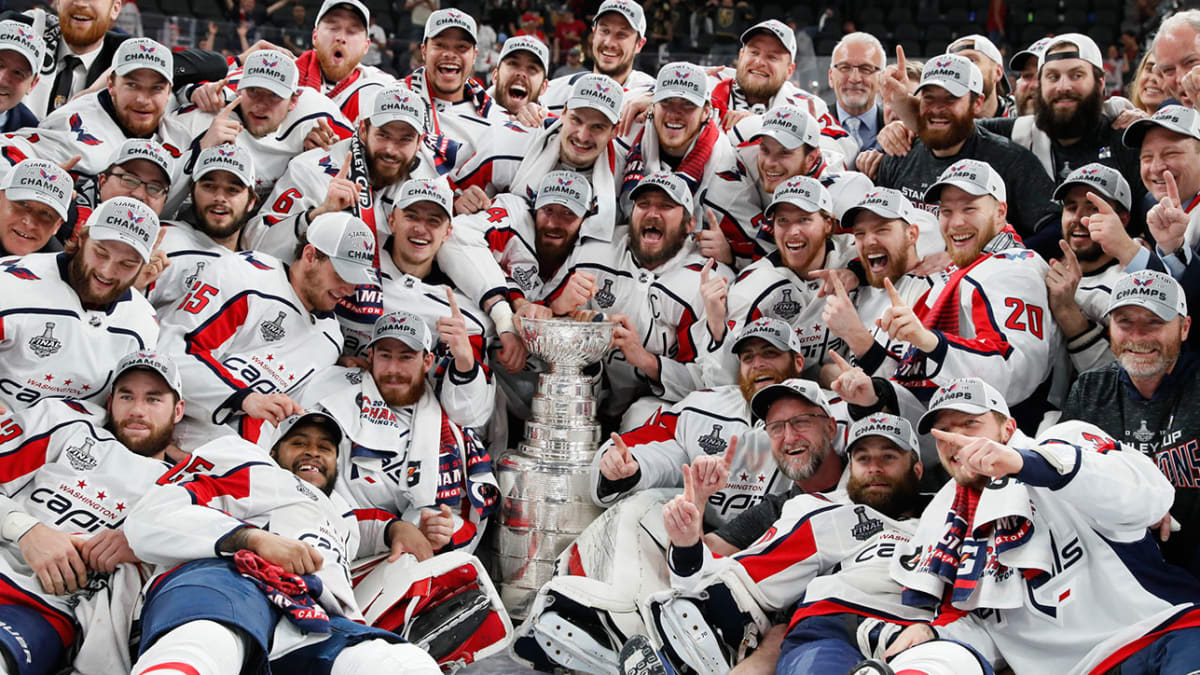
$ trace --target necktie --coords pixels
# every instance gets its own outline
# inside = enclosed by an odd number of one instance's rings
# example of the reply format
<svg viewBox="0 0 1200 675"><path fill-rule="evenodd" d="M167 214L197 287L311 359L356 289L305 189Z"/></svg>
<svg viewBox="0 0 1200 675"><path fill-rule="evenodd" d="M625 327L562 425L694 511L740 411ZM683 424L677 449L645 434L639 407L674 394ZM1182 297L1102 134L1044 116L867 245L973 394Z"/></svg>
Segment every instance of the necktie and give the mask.
<svg viewBox="0 0 1200 675"><path fill-rule="evenodd" d="M68 54L63 59L63 67L56 76L47 113L52 112L66 103L70 98L74 72L76 68L82 64L82 59L72 54Z"/></svg>
<svg viewBox="0 0 1200 675"><path fill-rule="evenodd" d="M861 151L863 145L862 140L860 136L860 132L862 121L856 117L847 117L842 123L846 129L854 138L858 144Z"/></svg>

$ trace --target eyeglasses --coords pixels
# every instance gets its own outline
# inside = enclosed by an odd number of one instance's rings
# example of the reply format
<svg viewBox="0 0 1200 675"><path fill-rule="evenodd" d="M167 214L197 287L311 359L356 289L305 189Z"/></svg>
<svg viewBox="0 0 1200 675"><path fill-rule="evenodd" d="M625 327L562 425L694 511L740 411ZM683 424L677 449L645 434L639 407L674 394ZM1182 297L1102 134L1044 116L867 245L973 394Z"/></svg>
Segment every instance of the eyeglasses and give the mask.
<svg viewBox="0 0 1200 675"><path fill-rule="evenodd" d="M845 76L850 75L852 71L856 71L864 77L870 77L881 71L882 69L871 64L865 64L857 65L846 63L840 63L833 66L838 72Z"/></svg>
<svg viewBox="0 0 1200 675"><path fill-rule="evenodd" d="M800 414L788 419L772 422L765 425L766 432L770 438L781 438L785 432L785 427L789 427L795 432L799 433L813 429L824 423L830 417L820 414Z"/></svg>
<svg viewBox="0 0 1200 675"><path fill-rule="evenodd" d="M158 183L154 183L146 182L131 174L125 173L118 173L109 170L108 175L120 180L125 187L131 191L135 190L140 187L144 186L148 195L155 198L163 196L168 192L168 188Z"/></svg>

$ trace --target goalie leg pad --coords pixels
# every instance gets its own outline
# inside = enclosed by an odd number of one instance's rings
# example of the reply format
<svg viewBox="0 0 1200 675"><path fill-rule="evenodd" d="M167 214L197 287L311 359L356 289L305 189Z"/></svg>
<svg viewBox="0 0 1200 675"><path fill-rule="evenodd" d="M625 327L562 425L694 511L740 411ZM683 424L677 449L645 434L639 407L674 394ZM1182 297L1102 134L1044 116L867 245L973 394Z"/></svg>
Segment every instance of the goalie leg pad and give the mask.
<svg viewBox="0 0 1200 675"><path fill-rule="evenodd" d="M646 632L635 603L626 590L603 582L580 576L557 576L539 590L532 605L529 616L518 628L512 651L513 657L538 669L548 669L559 662L543 651L542 641L535 636L534 629L543 614L551 611L585 632L602 647L612 653L610 673L616 670L616 655L629 636Z"/></svg>
<svg viewBox="0 0 1200 675"><path fill-rule="evenodd" d="M545 654L551 659L563 667L596 675L608 675L618 669L618 654L598 641L585 630L571 622L557 612L549 611L540 615L533 627L533 633Z"/></svg>
<svg viewBox="0 0 1200 675"><path fill-rule="evenodd" d="M658 624L665 643L670 645L671 649L681 661L701 675L720 675L729 671L730 665L713 630L695 602L690 599L681 597L672 597L659 605L657 614Z"/></svg>
<svg viewBox="0 0 1200 675"><path fill-rule="evenodd" d="M643 635L635 635L627 641L621 650L619 657L621 675L675 675L675 671L663 657L656 651L648 638Z"/></svg>
<svg viewBox="0 0 1200 675"><path fill-rule="evenodd" d="M463 644L482 626L492 611L491 603L486 594L476 589L467 589L424 613L414 617L407 628L408 638L411 642L427 650L434 659L440 660L453 653L456 648Z"/></svg>

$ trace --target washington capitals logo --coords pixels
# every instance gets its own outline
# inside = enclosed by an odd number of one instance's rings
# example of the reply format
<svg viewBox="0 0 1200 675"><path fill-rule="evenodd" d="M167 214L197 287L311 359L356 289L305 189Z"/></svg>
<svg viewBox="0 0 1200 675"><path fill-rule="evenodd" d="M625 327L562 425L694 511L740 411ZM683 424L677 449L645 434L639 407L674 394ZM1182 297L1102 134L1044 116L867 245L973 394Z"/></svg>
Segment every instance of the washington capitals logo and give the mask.
<svg viewBox="0 0 1200 675"><path fill-rule="evenodd" d="M39 169L42 179L53 182L60 176L57 175L47 174L45 170Z"/></svg>
<svg viewBox="0 0 1200 675"><path fill-rule="evenodd" d="M464 15L456 11L452 10L447 10L447 15L451 18L460 20L464 18Z"/></svg>
<svg viewBox="0 0 1200 675"><path fill-rule="evenodd" d="M140 217L136 216L132 210L127 210L127 214L129 219L135 224L139 224L146 219L144 216Z"/></svg>
<svg viewBox="0 0 1200 675"><path fill-rule="evenodd" d="M28 268L17 266L16 263L8 263L3 265L4 271L18 278L25 280L39 280L40 278Z"/></svg>
<svg viewBox="0 0 1200 675"><path fill-rule="evenodd" d="M607 93L612 88L603 86L599 83L595 83L595 89L603 93Z"/></svg>
<svg viewBox="0 0 1200 675"><path fill-rule="evenodd" d="M264 61L263 63L264 67L273 68L277 66L279 62L280 61L277 60L273 61Z"/></svg>
<svg viewBox="0 0 1200 675"><path fill-rule="evenodd" d="M269 270L273 269L271 266L253 257L251 253L248 252L243 254L244 259L250 264L256 268L262 270Z"/></svg>
<svg viewBox="0 0 1200 675"><path fill-rule="evenodd" d="M958 383L955 383L944 389L944 393L950 393L954 391L959 386Z"/></svg>
<svg viewBox="0 0 1200 675"><path fill-rule="evenodd" d="M691 74L683 70L683 72L676 70L675 73L676 77L682 79L689 79Z"/></svg>
<svg viewBox="0 0 1200 675"><path fill-rule="evenodd" d="M775 119L785 119L790 117L791 112L784 112L780 111L775 113Z"/></svg>
<svg viewBox="0 0 1200 675"><path fill-rule="evenodd" d="M952 172L956 172L965 170L968 166L967 162L963 162L955 166L950 169Z"/></svg>
<svg viewBox="0 0 1200 675"><path fill-rule="evenodd" d="M153 53L156 49L156 47L152 45L144 45L139 45L140 52L149 53Z"/></svg>
<svg viewBox="0 0 1200 675"><path fill-rule="evenodd" d="M220 156L229 157L233 156L236 152L232 150L230 151L225 151L219 148L218 147L217 151Z"/></svg>
<svg viewBox="0 0 1200 675"><path fill-rule="evenodd" d="M399 103L404 104L408 104L410 99L407 95L403 96L396 94L398 95L394 95L395 100Z"/></svg>
<svg viewBox="0 0 1200 675"><path fill-rule="evenodd" d="M426 190L433 191L437 191L437 185L422 181L422 187Z"/></svg>
<svg viewBox="0 0 1200 675"><path fill-rule="evenodd" d="M101 144L102 140L86 132L83 127L83 123L80 113L75 113L69 119L69 123L70 131L76 134L76 140L86 145L93 146Z"/></svg>
<svg viewBox="0 0 1200 675"><path fill-rule="evenodd" d="M332 165L330 156L327 156L318 161L318 166L322 167L325 173L332 176L336 176L338 172L338 168Z"/></svg>
<svg viewBox="0 0 1200 675"><path fill-rule="evenodd" d="M954 61L948 59L944 61L935 61L935 66L939 68L943 68L951 65Z"/></svg>
<svg viewBox="0 0 1200 675"><path fill-rule="evenodd" d="M1137 278L1133 278L1132 281L1135 286L1149 286L1155 281L1152 279L1141 280Z"/></svg>
<svg viewBox="0 0 1200 675"><path fill-rule="evenodd" d="M1081 169L1080 174L1090 176L1098 174L1099 169Z"/></svg>
<svg viewBox="0 0 1200 675"><path fill-rule="evenodd" d="M23 29L19 28L17 30L18 34L22 37L29 40L33 40L34 37L32 33L26 33Z"/></svg>
<svg viewBox="0 0 1200 675"><path fill-rule="evenodd" d="M887 422L886 418L878 417L868 417L868 421L873 424L881 424Z"/></svg>
<svg viewBox="0 0 1200 675"><path fill-rule="evenodd" d="M873 191L864 195L863 200L865 201L875 199L881 195L881 191Z"/></svg>
<svg viewBox="0 0 1200 675"><path fill-rule="evenodd" d="M561 178L557 179L559 186L567 187L573 184L573 179L564 179Z"/></svg>

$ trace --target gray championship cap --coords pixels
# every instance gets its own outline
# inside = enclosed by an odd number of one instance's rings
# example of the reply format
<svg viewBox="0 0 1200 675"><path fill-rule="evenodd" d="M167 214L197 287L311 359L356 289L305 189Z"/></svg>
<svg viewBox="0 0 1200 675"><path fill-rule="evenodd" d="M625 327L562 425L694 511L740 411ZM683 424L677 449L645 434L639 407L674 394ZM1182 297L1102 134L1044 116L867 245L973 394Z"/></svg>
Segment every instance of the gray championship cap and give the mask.
<svg viewBox="0 0 1200 675"><path fill-rule="evenodd" d="M1109 314L1119 307L1130 306L1141 307L1150 311L1164 321L1170 321L1177 317L1186 317L1188 310L1185 296L1179 283L1169 275L1154 270L1142 270L1121 277L1114 285L1105 314Z"/></svg>
<svg viewBox="0 0 1200 675"><path fill-rule="evenodd" d="M394 209L402 209L419 202L430 202L444 210L449 217L453 217L453 192L445 179L410 179L402 185L394 205Z"/></svg>
<svg viewBox="0 0 1200 675"><path fill-rule="evenodd" d="M416 93L406 87L397 84L386 87L373 98L368 108L368 120L373 127L380 128L389 123L398 121L407 123L420 134L425 130L425 119L424 104Z"/></svg>
<svg viewBox="0 0 1200 675"><path fill-rule="evenodd" d="M42 38L38 37L31 26L15 20L0 21L0 50L4 50L17 52L29 62L32 76L39 74L42 62L43 46Z"/></svg>
<svg viewBox="0 0 1200 675"><path fill-rule="evenodd" d="M305 413L291 415L281 421L276 428L276 433L272 445L273 449L280 441L286 438L295 427L302 423L317 425L329 432L335 445L339 445L344 436L344 431L336 419L320 411L310 411Z"/></svg>
<svg viewBox="0 0 1200 675"><path fill-rule="evenodd" d="M685 62L673 62L662 67L657 74L653 102L657 103L673 98L681 98L696 106L702 107L708 101L708 78L706 72L698 66Z"/></svg>
<svg viewBox="0 0 1200 675"><path fill-rule="evenodd" d="M1180 105L1168 105L1159 109L1150 117L1137 120L1126 129L1122 137L1122 142L1126 147L1135 148L1140 148L1145 135L1154 126L1162 127L1176 133L1200 140L1200 114L1193 108Z"/></svg>
<svg viewBox="0 0 1200 675"><path fill-rule="evenodd" d="M954 186L974 196L990 195L1000 202L1007 202L1006 187L1001 177L988 163L978 160L964 159L946 168L941 174L936 182L927 189L923 199L928 203L939 203L942 188L946 186Z"/></svg>
<svg viewBox="0 0 1200 675"><path fill-rule="evenodd" d="M243 69L243 73L238 83L238 91L248 88L263 88L282 98L288 98L298 91L298 70L293 59L276 50L262 50L251 53L246 59Z"/></svg>
<svg viewBox="0 0 1200 675"><path fill-rule="evenodd" d="M832 417L832 411L817 383L812 381L798 378L790 378L780 383L769 385L755 393L751 400L752 415L756 419L765 419L771 405L780 398L792 396L799 397L818 407L827 415Z"/></svg>
<svg viewBox="0 0 1200 675"><path fill-rule="evenodd" d="M415 314L405 311L396 311L381 316L374 325L371 339L367 346L373 345L380 340L390 338L398 340L414 351L428 351L432 349L433 340L430 330L423 320Z"/></svg>
<svg viewBox="0 0 1200 675"><path fill-rule="evenodd" d="M876 413L853 423L848 431L846 446L848 456L853 453L856 443L865 438L875 436L884 438L892 442L902 449L912 452L919 457L920 452L918 438L910 423L902 417L887 413Z"/></svg>
<svg viewBox="0 0 1200 675"><path fill-rule="evenodd" d="M645 37L646 31L646 21L644 11L640 4L629 0L605 0L598 9L595 15L596 22L604 14L614 12L621 15L637 33L641 37Z"/></svg>
<svg viewBox="0 0 1200 675"><path fill-rule="evenodd" d="M692 213L694 209L693 196L686 183L678 175L668 172L658 172L645 177L631 190L630 199L636 199L638 194L648 189L659 189L666 193L669 199L683 207L686 213Z"/></svg>
<svg viewBox="0 0 1200 675"><path fill-rule="evenodd" d="M1065 33L1050 39L1038 57L1039 61L1039 70L1049 61L1064 59L1079 58L1102 70L1104 66L1104 59L1099 47L1092 38L1080 33ZM1076 48L1072 51L1064 51L1052 54L1050 52L1061 45L1069 45Z"/></svg>
<svg viewBox="0 0 1200 675"><path fill-rule="evenodd" d="M469 15L459 10L453 9L441 9L431 13L425 24L424 41L435 37L448 29L457 28L467 33L472 44L477 42L477 28L475 20Z"/></svg>
<svg viewBox="0 0 1200 675"><path fill-rule="evenodd" d="M820 138L820 128L816 120L804 109L790 105L780 105L769 110L762 116L760 129L750 140L758 140L764 137L769 137L780 143L786 149L793 150L804 144L814 149L819 148Z"/></svg>
<svg viewBox="0 0 1200 675"><path fill-rule="evenodd" d="M152 209L141 201L130 197L120 196L102 202L93 212L87 223L89 238L98 241L117 241L122 242L134 248L145 262L149 262L160 228L159 219Z"/></svg>
<svg viewBox="0 0 1200 675"><path fill-rule="evenodd" d="M171 166L173 161L167 150L159 142L149 139L130 138L124 141L114 157L111 166L120 166L135 160L142 160L150 162L162 172L165 183L169 186L171 178Z"/></svg>
<svg viewBox="0 0 1200 675"><path fill-rule="evenodd" d="M1009 60L1009 69L1018 73L1024 70L1026 64L1031 58L1038 62L1039 68L1041 55L1053 39L1052 37L1045 37L1036 41L1024 50L1018 52Z"/></svg>
<svg viewBox="0 0 1200 675"><path fill-rule="evenodd" d="M928 86L939 86L957 98L972 93L983 95L983 75L977 66L965 57L953 54L945 54L928 59L924 66L921 79L916 92Z"/></svg>
<svg viewBox="0 0 1200 675"><path fill-rule="evenodd" d="M522 35L511 37L504 41L499 60L502 61L509 55L519 51L523 51L533 54L541 64L545 73L550 71L550 56L548 47L540 40L532 36Z"/></svg>
<svg viewBox="0 0 1200 675"><path fill-rule="evenodd" d="M336 272L342 280L358 285L378 285L378 278L373 264L376 251L374 234L362 220L347 212L319 214L308 227L307 239L310 244L330 258Z"/></svg>
<svg viewBox="0 0 1200 675"><path fill-rule="evenodd" d="M192 176L193 181L199 181L202 176L214 171L225 171L231 173L245 186L253 186L255 182L252 157L248 148L232 144L223 144L202 150L197 159Z"/></svg>
<svg viewBox="0 0 1200 675"><path fill-rule="evenodd" d="M955 54L967 50L974 50L979 52L997 65L1004 66L1003 58L1000 51L990 39L980 34L973 34L960 37L950 43L946 50L947 54Z"/></svg>
<svg viewBox="0 0 1200 675"><path fill-rule="evenodd" d="M583 217L589 212L592 201L592 188L586 177L574 171L561 170L551 172L544 177L539 186L535 203L535 209L539 209L547 205L554 204L562 205L567 208L578 217Z"/></svg>
<svg viewBox="0 0 1200 675"><path fill-rule="evenodd" d="M366 5L358 0L324 0L319 9L314 23L319 23L324 16L333 9L342 8L349 10L356 14L362 21L364 28L370 27L370 12Z"/></svg>
<svg viewBox="0 0 1200 675"><path fill-rule="evenodd" d="M73 180L68 172L52 162L41 159L25 159L13 166L0 180L0 190L4 191L6 198L11 201L34 201L48 206L63 219L67 218L74 188Z"/></svg>
<svg viewBox="0 0 1200 675"><path fill-rule="evenodd" d="M770 219L776 207L781 204L789 204L809 213L815 213L819 212L832 213L833 209L833 200L828 190L816 179L809 176L793 176L777 187L772 194L772 200L763 213Z"/></svg>
<svg viewBox="0 0 1200 675"><path fill-rule="evenodd" d="M1127 181L1119 171L1101 163L1094 162L1072 171L1064 181L1058 186L1053 194L1053 199L1061 202L1065 198L1068 191L1074 186L1081 185L1089 188L1109 200L1115 202L1126 210L1130 210L1132 202L1131 189Z"/></svg>
<svg viewBox="0 0 1200 675"><path fill-rule="evenodd" d="M138 351L126 355L119 362L115 370L113 379L114 383L126 372L130 370L138 369L151 371L159 375L179 398L183 399L181 375L174 361L165 353L152 351Z"/></svg>
<svg viewBox="0 0 1200 675"><path fill-rule="evenodd" d="M113 59L113 70L116 75L123 76L140 69L150 69L160 74L169 82L173 82L173 55L167 47L149 38L132 38L126 40L119 45Z"/></svg>
<svg viewBox="0 0 1200 675"><path fill-rule="evenodd" d="M608 120L614 124L619 120L624 94L623 87L607 75L588 73L580 77L574 82L570 95L565 103L565 109L576 109L582 107L594 109L603 113Z"/></svg>
<svg viewBox="0 0 1200 675"><path fill-rule="evenodd" d="M756 24L743 32L739 39L743 47L751 37L757 34L764 33L772 36L779 40L794 60L796 52L796 43L794 31L784 23L776 19L770 19Z"/></svg>
<svg viewBox="0 0 1200 675"><path fill-rule="evenodd" d="M744 343L753 338L758 338L763 340L782 351L800 351L793 343L795 332L787 321L773 317L762 317L745 325L738 334L731 348L732 353L738 354Z"/></svg>
<svg viewBox="0 0 1200 675"><path fill-rule="evenodd" d="M977 416L989 411L999 412L1006 417L1011 417L1009 409L1001 394L993 387L979 378L958 378L936 391L932 398L927 412L923 414L918 423L918 431L923 434L928 434L941 410L954 410Z"/></svg>
<svg viewBox="0 0 1200 675"><path fill-rule="evenodd" d="M897 190L886 188L875 188L865 194L857 204L846 211L841 221L842 226L846 228L852 228L856 217L863 211L869 211L885 219L899 219L910 224L918 224L917 211L910 201Z"/></svg>

